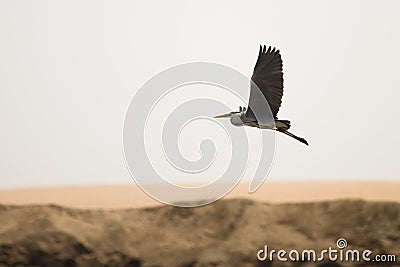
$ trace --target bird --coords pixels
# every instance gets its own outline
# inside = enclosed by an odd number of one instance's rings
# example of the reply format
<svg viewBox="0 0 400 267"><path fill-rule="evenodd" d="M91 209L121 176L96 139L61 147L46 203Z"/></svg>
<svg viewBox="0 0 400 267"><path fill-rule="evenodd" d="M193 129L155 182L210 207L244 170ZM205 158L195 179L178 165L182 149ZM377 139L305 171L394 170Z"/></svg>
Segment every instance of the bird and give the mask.
<svg viewBox="0 0 400 267"><path fill-rule="evenodd" d="M288 120L280 120L277 116L279 110L282 102L283 90L283 67L281 55L279 50L270 46L267 49L265 45L260 45L259 53L258 56L251 79L249 103L248 108L239 106L239 111L235 111L222 115L214 116L214 118L230 118L231 123L235 126L245 126L256 127L262 129L268 129L277 131L295 139L308 146L308 142L303 138L295 135L288 131L291 126L291 122ZM270 117L265 101L260 101L260 90L268 104L273 117L274 123L261 124L257 119ZM257 110L257 112L253 112L252 108Z"/></svg>

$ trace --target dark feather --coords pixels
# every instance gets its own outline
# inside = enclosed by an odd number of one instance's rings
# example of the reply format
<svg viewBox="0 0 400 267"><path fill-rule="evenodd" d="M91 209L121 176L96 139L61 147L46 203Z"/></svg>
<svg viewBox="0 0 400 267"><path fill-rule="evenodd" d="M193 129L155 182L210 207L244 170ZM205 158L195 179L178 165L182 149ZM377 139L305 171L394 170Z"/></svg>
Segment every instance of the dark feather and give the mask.
<svg viewBox="0 0 400 267"><path fill-rule="evenodd" d="M266 99L270 107L273 116L277 119L277 114L281 105L283 93L283 81L282 60L279 51L274 48L272 50L271 45L267 50L265 45L260 47L260 49L257 61L254 70L252 77L252 81L257 85ZM246 113L246 117L255 117L250 107L257 102L255 98L255 94L251 92L257 89L252 84L251 89L249 102L249 106Z"/></svg>

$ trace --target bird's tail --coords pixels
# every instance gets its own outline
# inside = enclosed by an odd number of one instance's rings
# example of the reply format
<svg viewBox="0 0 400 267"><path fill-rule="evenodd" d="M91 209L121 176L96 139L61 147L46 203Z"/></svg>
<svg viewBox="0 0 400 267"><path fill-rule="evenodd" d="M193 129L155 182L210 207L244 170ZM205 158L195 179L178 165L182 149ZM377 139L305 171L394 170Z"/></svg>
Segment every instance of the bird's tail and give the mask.
<svg viewBox="0 0 400 267"><path fill-rule="evenodd" d="M281 132L303 143L307 145L307 146L309 145L307 141L303 138L297 136L293 134L288 131L283 131Z"/></svg>
<svg viewBox="0 0 400 267"><path fill-rule="evenodd" d="M275 122L275 126L277 130L282 132L287 130L290 129L291 124L289 120L280 120L276 119Z"/></svg>

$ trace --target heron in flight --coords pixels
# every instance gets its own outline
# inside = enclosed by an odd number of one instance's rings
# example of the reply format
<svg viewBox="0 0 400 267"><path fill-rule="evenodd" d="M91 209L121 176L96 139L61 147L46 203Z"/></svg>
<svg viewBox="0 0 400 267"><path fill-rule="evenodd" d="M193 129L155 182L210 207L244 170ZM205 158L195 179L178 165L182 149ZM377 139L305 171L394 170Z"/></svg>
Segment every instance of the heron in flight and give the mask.
<svg viewBox="0 0 400 267"><path fill-rule="evenodd" d="M246 126L257 127L263 129L271 129L285 134L307 145L309 144L305 139L297 136L288 131L291 125L289 120L280 120L277 118L277 114L281 105L283 93L283 80L282 61L280 53L276 48L271 49L271 45L267 50L265 45L260 47L258 58L253 72L250 90L249 106L247 109L244 107L239 107L239 111L233 112L213 117L216 118L230 118L231 123L236 126ZM259 94L260 90L268 104L272 113L274 123L261 124L257 119L268 117L269 111L265 109L269 107L259 99L263 97ZM256 109L261 109L261 111L252 112Z"/></svg>

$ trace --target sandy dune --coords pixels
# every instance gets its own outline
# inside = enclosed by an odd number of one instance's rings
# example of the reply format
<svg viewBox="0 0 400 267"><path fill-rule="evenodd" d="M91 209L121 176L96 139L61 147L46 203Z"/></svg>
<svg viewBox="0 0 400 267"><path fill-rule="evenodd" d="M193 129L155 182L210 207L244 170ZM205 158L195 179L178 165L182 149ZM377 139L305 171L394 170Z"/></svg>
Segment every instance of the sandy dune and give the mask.
<svg viewBox="0 0 400 267"><path fill-rule="evenodd" d="M247 195L247 184L240 185L224 199L199 208L178 208L159 204L133 185L22 189L0 190L0 267L10 266L51 267L107 267L156 267L255 266L303 266L333 267L348 266L400 266L400 183L362 182L339 182L275 183L267 182L256 194ZM337 238L346 238L350 249L372 250L374 254L394 254L397 261L384 264L373 262L329 262L327 258L319 262L281 262L277 260L262 262L257 260L257 252L267 244L270 249L301 250L313 249L318 252L329 247L336 249Z"/></svg>
<svg viewBox="0 0 400 267"><path fill-rule="evenodd" d="M395 201L400 202L400 183L380 182L277 182L267 182L254 194L247 194L247 184L241 184L229 194L225 198L234 198L243 197L258 201L273 203L297 202L327 200L346 199L361 199L375 201ZM0 190L0 204L47 204L51 203L59 205L77 208L129 208L154 206L160 204L148 196L135 185L121 185L117 186L93 186L46 188L19 189L11 190Z"/></svg>
<svg viewBox="0 0 400 267"><path fill-rule="evenodd" d="M300 250L314 250L318 253L330 247L337 250L336 239L345 238L348 243L348 249L371 250L374 256L378 254L393 254L400 260L400 203L390 202L367 202L359 200L348 200L294 204L270 204L241 199L221 200L207 206L196 208L179 208L168 206L162 206L140 209L110 210L95 210L73 209L53 205L35 206L0 206L0 266L56 267L60 266L75 267L87 266L100 267L110 266L133 267L170 266L174 267L227 266L249 267L274 266L316 266L320 267L359 266L397 266L392 262L386 264L374 264L362 262L329 262L327 258L320 262L280 262L275 257L272 261L260 262L257 258L257 252L266 245L271 249Z"/></svg>

